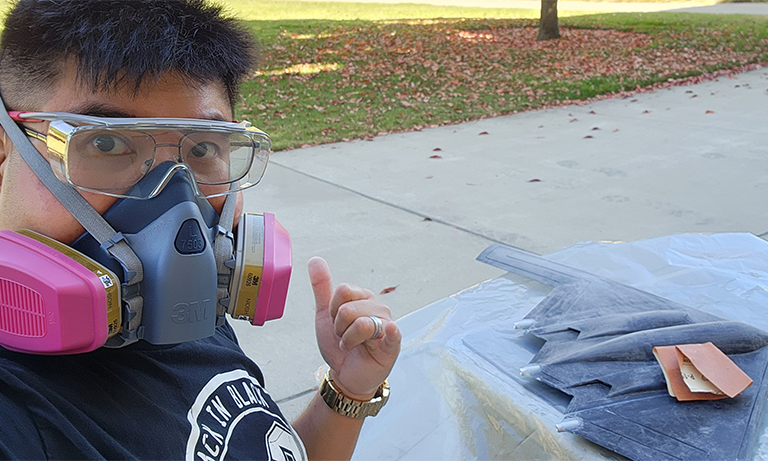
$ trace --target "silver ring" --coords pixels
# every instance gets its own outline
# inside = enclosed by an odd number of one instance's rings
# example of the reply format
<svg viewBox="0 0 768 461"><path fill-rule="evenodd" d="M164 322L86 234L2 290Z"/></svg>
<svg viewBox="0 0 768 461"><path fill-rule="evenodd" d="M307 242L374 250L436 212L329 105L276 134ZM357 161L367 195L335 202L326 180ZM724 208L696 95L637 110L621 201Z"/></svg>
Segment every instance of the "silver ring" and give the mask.
<svg viewBox="0 0 768 461"><path fill-rule="evenodd" d="M373 316L369 316L369 317L374 323L374 325L375 329L373 334L370 339L373 340L378 339L382 336L383 330L383 322L381 318Z"/></svg>

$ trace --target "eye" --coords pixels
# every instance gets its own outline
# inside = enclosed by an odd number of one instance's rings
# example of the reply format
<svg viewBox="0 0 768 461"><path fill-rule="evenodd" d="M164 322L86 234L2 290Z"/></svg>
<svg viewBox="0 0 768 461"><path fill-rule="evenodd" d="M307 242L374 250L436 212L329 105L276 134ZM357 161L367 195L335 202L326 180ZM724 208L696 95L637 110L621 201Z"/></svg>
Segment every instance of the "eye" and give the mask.
<svg viewBox="0 0 768 461"><path fill-rule="evenodd" d="M191 147L189 154L190 154L197 158L203 158L218 155L219 151L219 147L215 143L209 142L200 142Z"/></svg>
<svg viewBox="0 0 768 461"><path fill-rule="evenodd" d="M98 153L112 155L120 155L134 152L125 141L121 137L107 134L102 134L100 135L96 135L91 138L90 143L97 151Z"/></svg>

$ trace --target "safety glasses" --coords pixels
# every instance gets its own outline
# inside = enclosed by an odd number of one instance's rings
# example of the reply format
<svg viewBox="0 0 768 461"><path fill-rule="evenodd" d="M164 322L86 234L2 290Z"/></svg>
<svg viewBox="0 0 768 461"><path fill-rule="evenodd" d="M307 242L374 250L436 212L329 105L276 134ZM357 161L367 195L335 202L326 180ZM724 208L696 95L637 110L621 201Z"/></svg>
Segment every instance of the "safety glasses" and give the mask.
<svg viewBox="0 0 768 461"><path fill-rule="evenodd" d="M42 133L22 126L27 135L46 144L48 160L55 174L59 179L80 189L117 197L138 198L150 198L156 194L177 170L185 170L191 177L199 195L213 197L248 188L259 182L267 166L271 145L268 135L244 122L238 123L196 119L149 118L106 118L67 113L23 112L8 112L14 121L32 123L47 122L47 133ZM134 187L150 170L161 165L169 165L167 174L155 185L148 187Z"/></svg>

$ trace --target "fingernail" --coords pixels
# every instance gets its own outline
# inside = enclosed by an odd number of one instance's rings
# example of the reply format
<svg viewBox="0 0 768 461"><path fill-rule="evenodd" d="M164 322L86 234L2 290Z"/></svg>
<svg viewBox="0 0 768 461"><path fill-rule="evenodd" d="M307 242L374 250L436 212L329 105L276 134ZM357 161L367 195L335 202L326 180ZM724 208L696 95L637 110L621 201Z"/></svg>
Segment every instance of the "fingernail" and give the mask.
<svg viewBox="0 0 768 461"><path fill-rule="evenodd" d="M346 348L343 342L344 341L340 341L339 343L339 347L342 351L346 351Z"/></svg>

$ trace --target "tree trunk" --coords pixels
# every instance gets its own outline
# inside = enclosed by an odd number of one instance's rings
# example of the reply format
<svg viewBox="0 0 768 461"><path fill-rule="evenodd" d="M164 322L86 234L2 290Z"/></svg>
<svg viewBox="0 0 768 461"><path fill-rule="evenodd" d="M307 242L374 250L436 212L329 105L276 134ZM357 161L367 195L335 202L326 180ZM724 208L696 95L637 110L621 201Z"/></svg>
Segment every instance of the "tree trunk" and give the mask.
<svg viewBox="0 0 768 461"><path fill-rule="evenodd" d="M557 0L542 0L541 9L540 27L538 37L538 41L560 38L557 10Z"/></svg>

